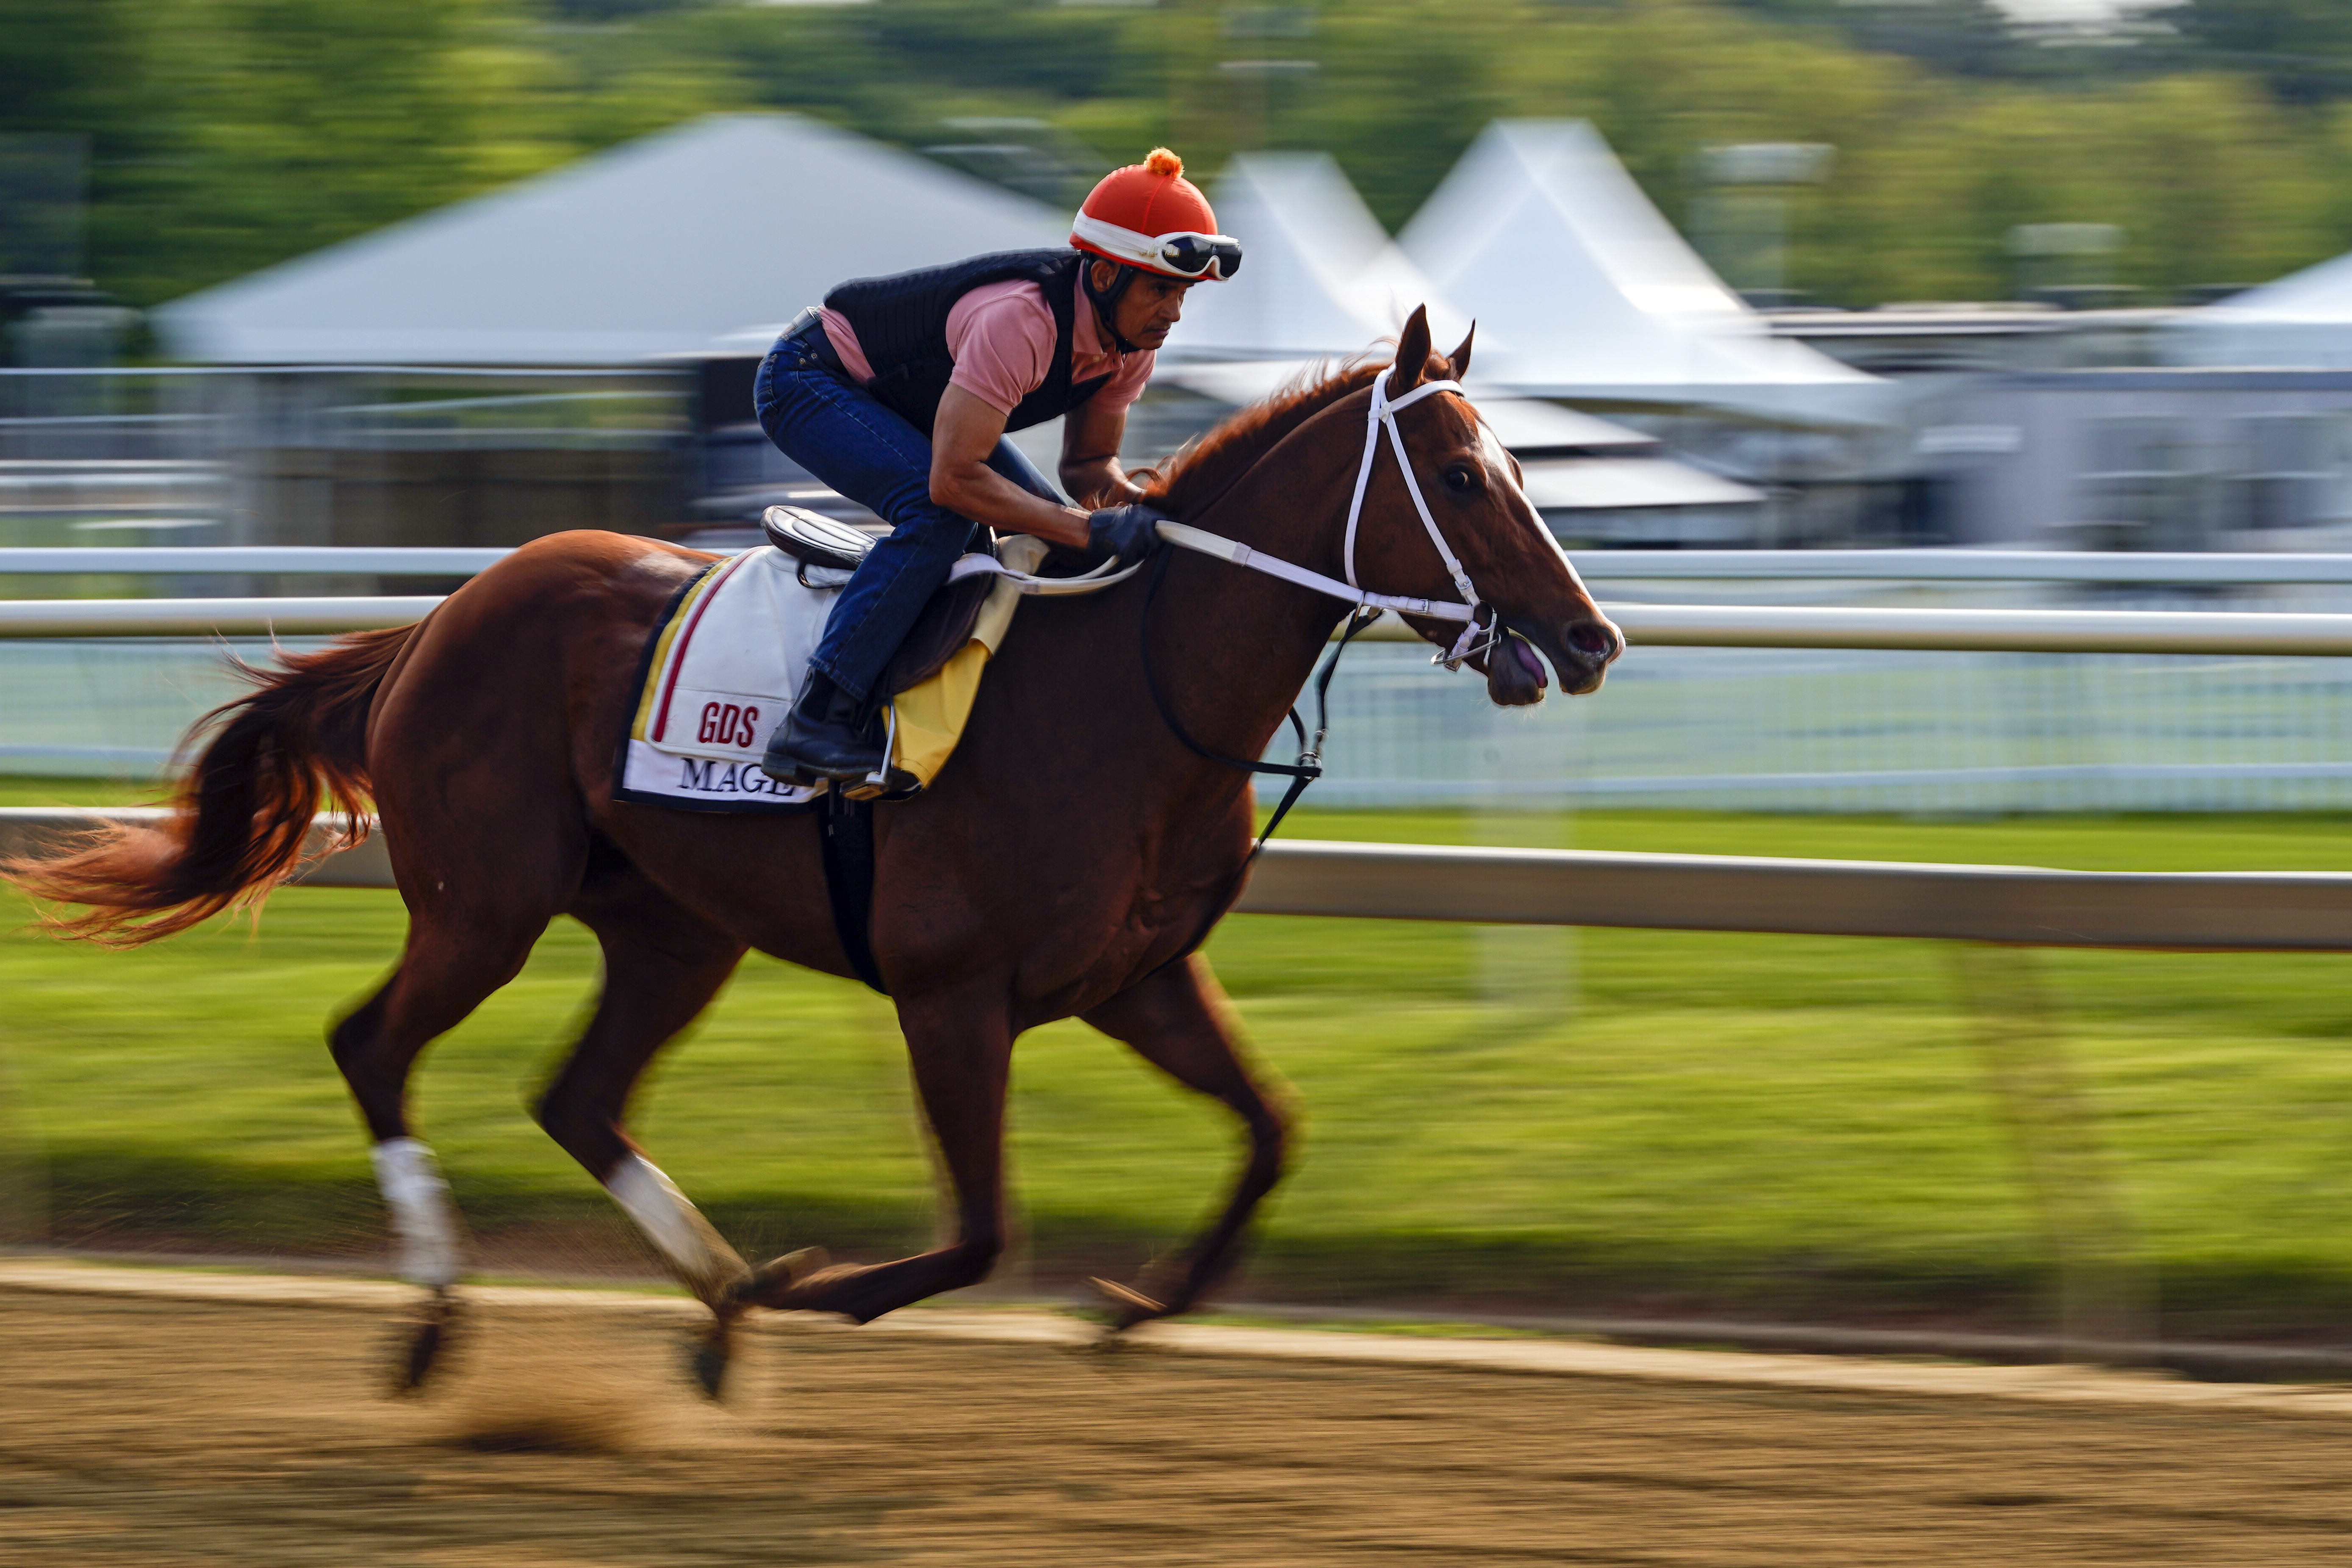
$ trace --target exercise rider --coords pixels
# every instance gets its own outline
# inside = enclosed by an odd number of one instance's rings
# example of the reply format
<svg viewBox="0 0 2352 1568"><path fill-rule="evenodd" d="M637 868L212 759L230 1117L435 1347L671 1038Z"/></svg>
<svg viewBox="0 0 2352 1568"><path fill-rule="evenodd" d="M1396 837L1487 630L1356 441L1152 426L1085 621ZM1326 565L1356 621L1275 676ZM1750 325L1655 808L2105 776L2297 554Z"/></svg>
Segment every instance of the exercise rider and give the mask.
<svg viewBox="0 0 2352 1568"><path fill-rule="evenodd" d="M1126 565L1150 552L1157 520L1117 460L1127 416L1193 282L1233 277L1242 257L1173 153L1157 148L1145 163L1114 171L1093 188L1074 221L1070 247L986 255L951 265L843 284L792 324L760 367L754 395L761 425L778 447L817 478L892 523L839 595L794 706L771 739L761 767L774 777L801 784L862 779L880 767L883 743L875 714L891 694L876 689L885 667L957 558L993 530L1028 533ZM1068 505L1004 434L1064 416L1059 479L1079 505Z"/></svg>

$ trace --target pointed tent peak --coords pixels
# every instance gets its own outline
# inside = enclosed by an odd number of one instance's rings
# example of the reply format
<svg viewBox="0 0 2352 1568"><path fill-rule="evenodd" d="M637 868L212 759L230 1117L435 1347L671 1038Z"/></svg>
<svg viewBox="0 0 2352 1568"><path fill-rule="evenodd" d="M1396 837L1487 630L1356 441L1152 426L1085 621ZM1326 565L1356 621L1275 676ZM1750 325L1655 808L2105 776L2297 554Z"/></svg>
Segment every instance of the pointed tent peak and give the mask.
<svg viewBox="0 0 2352 1568"><path fill-rule="evenodd" d="M2245 366L2328 368L2352 367L2352 254L2311 266L2201 309L2184 311L2161 331L2165 359L2175 365L2211 367Z"/></svg>
<svg viewBox="0 0 2352 1568"><path fill-rule="evenodd" d="M1334 160L1323 153L1257 153L1237 155L1222 173L1211 195L1223 230L1243 242L1246 262L1234 280L1196 287L1164 358L1196 361L1344 354L1365 351L1399 331L1412 310L1426 302L1442 330L1458 333L1465 324L1395 247Z"/></svg>
<svg viewBox="0 0 2352 1568"><path fill-rule="evenodd" d="M1482 132L1402 233L1400 245L1440 289L1497 332L1481 361L1482 379L1538 395L1602 397L1673 405L1712 405L1767 413L1776 419L1841 424L1876 422L1885 384L1799 344L1774 341L1763 321L1721 282L1657 210L1590 125L1581 121L1497 121Z"/></svg>
<svg viewBox="0 0 2352 1568"><path fill-rule="evenodd" d="M2231 296L2210 308L2217 312L2284 319L2339 321L2352 319L2352 254L2323 261Z"/></svg>
<svg viewBox="0 0 2352 1568"><path fill-rule="evenodd" d="M1307 259L1328 270L1347 273L1371 263L1391 242L1336 160L1327 153L1257 152L1235 154L1218 177L1217 195L1250 204L1255 215L1290 233L1311 236L1316 243Z"/></svg>
<svg viewBox="0 0 2352 1568"><path fill-rule="evenodd" d="M1589 121L1494 121L1478 137L1399 237L1402 248L1441 286L1487 250L1530 228L1561 229L1643 309L1661 314L1714 313L1752 320L1753 315L1661 214Z"/></svg>
<svg viewBox="0 0 2352 1568"><path fill-rule="evenodd" d="M725 114L698 119L174 302L157 313L173 350L184 357L230 363L610 363L698 349L747 321L782 320L847 278L901 270L985 250L1057 245L1066 238L1066 215L911 154L792 114Z"/></svg>

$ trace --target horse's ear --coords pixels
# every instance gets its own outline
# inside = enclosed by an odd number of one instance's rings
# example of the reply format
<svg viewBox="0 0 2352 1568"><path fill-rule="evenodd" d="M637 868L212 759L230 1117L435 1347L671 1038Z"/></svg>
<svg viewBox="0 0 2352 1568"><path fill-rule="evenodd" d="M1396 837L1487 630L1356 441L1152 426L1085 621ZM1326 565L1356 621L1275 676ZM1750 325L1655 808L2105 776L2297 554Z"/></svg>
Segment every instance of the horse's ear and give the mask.
<svg viewBox="0 0 2352 1568"><path fill-rule="evenodd" d="M1432 348L1425 306L1420 306L1412 312L1400 333L1387 393L1392 398L1411 390L1423 380Z"/></svg>
<svg viewBox="0 0 2352 1568"><path fill-rule="evenodd" d="M1449 356L1452 379L1459 381L1465 375L1470 361L1475 325L1474 321L1462 342Z"/></svg>

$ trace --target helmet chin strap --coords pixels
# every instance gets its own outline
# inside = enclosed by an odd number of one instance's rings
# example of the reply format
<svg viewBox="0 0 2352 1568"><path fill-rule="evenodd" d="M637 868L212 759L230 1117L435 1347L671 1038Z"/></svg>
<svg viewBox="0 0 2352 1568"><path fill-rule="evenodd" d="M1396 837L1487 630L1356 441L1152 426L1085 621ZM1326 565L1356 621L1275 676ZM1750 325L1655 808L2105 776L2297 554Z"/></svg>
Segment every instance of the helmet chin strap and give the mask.
<svg viewBox="0 0 2352 1568"><path fill-rule="evenodd" d="M1117 323L1117 305L1131 284L1139 269L1125 263L1113 262L1114 271L1113 281L1106 288L1098 289L1094 281L1095 265L1100 258L1085 252L1087 258L1081 272L1081 280L1089 300L1095 307L1098 325L1120 353L1133 353L1142 352L1139 346L1130 342L1118 331Z"/></svg>

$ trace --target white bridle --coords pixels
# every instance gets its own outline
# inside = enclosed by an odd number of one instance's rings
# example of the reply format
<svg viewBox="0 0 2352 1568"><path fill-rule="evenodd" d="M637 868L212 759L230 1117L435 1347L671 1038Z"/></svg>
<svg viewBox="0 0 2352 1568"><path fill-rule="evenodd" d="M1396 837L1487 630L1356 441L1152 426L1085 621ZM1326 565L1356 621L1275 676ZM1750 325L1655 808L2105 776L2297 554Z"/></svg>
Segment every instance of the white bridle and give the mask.
<svg viewBox="0 0 2352 1568"><path fill-rule="evenodd" d="M1349 585L1361 593L1355 570L1355 545L1363 502L1376 458L1380 431L1385 426L1415 510L1462 600L1458 613L1465 624L1460 637L1440 661L1452 670L1468 655L1476 626L1475 615L1481 600L1467 574L1435 523L1420 488L1395 416L1397 411L1438 392L1450 391L1467 398L1457 380L1447 379L1425 383L1398 398L1391 400L1386 391L1393 365L1381 370L1372 382L1365 447L1350 503L1343 544L1343 570ZM1455 619L1450 613L1438 618Z"/></svg>
<svg viewBox="0 0 2352 1568"><path fill-rule="evenodd" d="M1164 520L1156 524L1159 536L1171 544L1208 554L1370 610L1465 623L1456 642L1435 660L1452 670L1476 650L1482 627L1475 617L1484 602L1436 523L1418 483L1396 416L1398 411L1433 395L1448 391L1466 396L1457 380L1430 381L1392 400L1386 392L1393 366L1381 369L1371 384L1366 440L1349 509L1343 543L1345 583L1192 525ZM1355 554L1361 512L1385 426L1414 508L1461 600L1457 603L1366 591L1357 581ZM1009 570L988 557L974 555L958 561L950 578L989 572L1005 577L1023 593L1056 595L1091 592L1112 585L1141 569L1141 563L1113 574L1105 566L1074 578L1042 578Z"/></svg>

